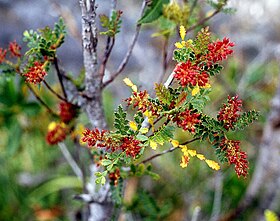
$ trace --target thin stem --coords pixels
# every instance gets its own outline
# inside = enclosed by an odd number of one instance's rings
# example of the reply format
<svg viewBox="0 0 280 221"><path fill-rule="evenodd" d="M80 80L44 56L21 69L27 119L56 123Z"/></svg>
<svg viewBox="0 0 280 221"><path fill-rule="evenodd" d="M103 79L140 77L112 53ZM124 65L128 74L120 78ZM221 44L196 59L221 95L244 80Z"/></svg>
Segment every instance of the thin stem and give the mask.
<svg viewBox="0 0 280 221"><path fill-rule="evenodd" d="M68 101L67 100L67 95L63 81L63 76L58 65L58 61L56 57L54 59L54 63L55 67L58 77L61 87L64 97L64 100Z"/></svg>
<svg viewBox="0 0 280 221"><path fill-rule="evenodd" d="M127 64L132 54L132 52L133 50L139 35L141 27L141 25L139 22L136 27L136 31L135 33L132 41L124 58L118 68L116 72L111 75L110 79L103 83L103 87L105 87L111 83L112 82L113 82L116 77L123 71ZM146 1L144 0L143 3L141 11L141 17L143 14L144 10L146 6Z"/></svg>
<svg viewBox="0 0 280 221"><path fill-rule="evenodd" d="M162 65L162 73L158 81L159 83L163 82L164 77L167 69L168 63L167 59L168 51L168 43L169 37L165 37L163 45L163 51L162 56L163 54Z"/></svg>
<svg viewBox="0 0 280 221"><path fill-rule="evenodd" d="M40 103L54 116L59 116L45 103L35 91L30 84L26 83L28 84L26 84L29 89L39 102Z"/></svg>
<svg viewBox="0 0 280 221"><path fill-rule="evenodd" d="M157 154L153 155L137 164L138 165L143 163L144 164L152 160L153 160L153 159L166 154L169 153L173 152L175 150L180 148L178 147L173 147L169 149ZM185 145L193 142L200 139L201 138L194 138L194 139L187 141L181 144L181 145Z"/></svg>
<svg viewBox="0 0 280 221"><path fill-rule="evenodd" d="M99 72L102 79L103 79L105 73L106 65L107 63L113 48L115 43L115 39L113 36L113 38L108 37L107 40L106 50L105 51L102 63L99 69ZM111 42L111 38L112 39L112 43L109 42Z"/></svg>
<svg viewBox="0 0 280 221"><path fill-rule="evenodd" d="M83 175L82 171L71 155L65 144L66 143L61 142L59 143L58 144L58 145L61 151L68 163L72 169L73 171L80 180L83 180Z"/></svg>
<svg viewBox="0 0 280 221"><path fill-rule="evenodd" d="M188 33L188 32L193 30L199 26L203 24L207 21L213 17L221 11L221 9L218 9L215 11L210 15L204 18L194 25L190 27L186 30L186 33Z"/></svg>
<svg viewBox="0 0 280 221"><path fill-rule="evenodd" d="M60 95L55 91L54 92L54 88L53 90L50 85L44 80L43 81L43 82L49 90L51 92L58 98L61 100L68 102L67 101L67 100Z"/></svg>

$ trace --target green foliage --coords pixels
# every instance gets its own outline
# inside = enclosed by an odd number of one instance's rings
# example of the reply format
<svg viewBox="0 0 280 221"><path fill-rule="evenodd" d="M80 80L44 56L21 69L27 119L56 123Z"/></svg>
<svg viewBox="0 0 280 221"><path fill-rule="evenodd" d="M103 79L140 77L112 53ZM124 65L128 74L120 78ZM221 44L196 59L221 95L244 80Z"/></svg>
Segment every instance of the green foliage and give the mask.
<svg viewBox="0 0 280 221"><path fill-rule="evenodd" d="M173 138L174 134L175 127L173 126L162 126L158 131L154 133L154 135L149 138L151 140L157 143L162 144L168 141Z"/></svg>
<svg viewBox="0 0 280 221"><path fill-rule="evenodd" d="M123 193L124 183L122 178L121 177L118 181L118 185L110 185L110 188L112 196L111 196L113 203L114 201L115 206L119 206L122 205L123 201Z"/></svg>
<svg viewBox="0 0 280 221"><path fill-rule="evenodd" d="M170 105L170 104L172 100L172 96L169 90L162 84L155 84L155 90L157 98L164 104Z"/></svg>
<svg viewBox="0 0 280 221"><path fill-rule="evenodd" d="M150 23L158 19L162 14L163 5L169 3L169 0L152 0L152 1L148 7L146 8L144 13L142 17L139 19L138 24L141 24Z"/></svg>
<svg viewBox="0 0 280 221"><path fill-rule="evenodd" d="M193 61L195 58L195 54L191 48L183 48L179 50L174 50L173 57L173 59L179 63L180 62L187 62L185 61L189 60Z"/></svg>
<svg viewBox="0 0 280 221"><path fill-rule="evenodd" d="M99 33L102 35L106 35L110 37L114 37L116 34L120 32L121 25L122 21L121 19L122 11L117 11L113 10L110 18L105 15L99 15L100 20L101 24L102 27L107 29L106 31L102 32Z"/></svg>
<svg viewBox="0 0 280 221"><path fill-rule="evenodd" d="M44 56L53 57L55 57L56 53L56 49L60 47L63 44L66 33L64 21L61 17L58 22L59 23L55 23L55 26L53 30L48 27L46 27L43 29L39 29L38 32L32 30L23 32L23 41L27 42L27 46L31 49L26 52L26 55L31 57L29 58L32 63L34 60L43 59Z"/></svg>
<svg viewBox="0 0 280 221"><path fill-rule="evenodd" d="M236 123L235 122L234 129L238 130L242 130L254 121L257 120L258 120L259 114L259 112L254 110L252 110L244 113L239 117L237 122Z"/></svg>
<svg viewBox="0 0 280 221"><path fill-rule="evenodd" d="M120 104L116 112L114 113L115 117L114 126L116 129L116 133L118 133L122 135L127 135L131 134L131 131L129 126L129 122L126 118L126 114L127 115L124 111L121 105Z"/></svg>

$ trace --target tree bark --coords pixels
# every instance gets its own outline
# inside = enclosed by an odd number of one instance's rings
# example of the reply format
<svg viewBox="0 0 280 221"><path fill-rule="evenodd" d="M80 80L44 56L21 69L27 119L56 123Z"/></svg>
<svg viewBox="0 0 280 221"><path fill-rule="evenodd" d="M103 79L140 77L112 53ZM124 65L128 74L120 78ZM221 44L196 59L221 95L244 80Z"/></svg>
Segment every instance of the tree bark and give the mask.
<svg viewBox="0 0 280 221"><path fill-rule="evenodd" d="M96 16L96 9L95 0L79 0L82 16L82 30L83 52L85 75L85 90L84 92L86 99L83 106L88 116L90 122L93 128L105 129L107 125L105 120L102 101L102 76L99 75L98 71L97 48L98 39L97 39ZM95 174L99 169L94 165L90 165L90 181L86 185L86 193L77 197L87 203L88 212L87 219L89 221L102 221L109 220L112 215L113 209L113 204L110 200L110 187L108 183L101 187L95 185Z"/></svg>

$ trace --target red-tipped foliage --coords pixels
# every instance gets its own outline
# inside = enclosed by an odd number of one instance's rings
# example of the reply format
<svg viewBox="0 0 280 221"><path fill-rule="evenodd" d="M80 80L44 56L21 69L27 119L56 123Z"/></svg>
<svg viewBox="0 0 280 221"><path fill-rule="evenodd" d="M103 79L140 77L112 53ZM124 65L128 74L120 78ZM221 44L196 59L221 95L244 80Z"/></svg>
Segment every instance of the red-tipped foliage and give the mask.
<svg viewBox="0 0 280 221"><path fill-rule="evenodd" d="M174 70L175 73L174 78L178 80L182 86L192 85L193 86L197 85L200 86L205 86L208 82L209 75L204 71L200 71L202 70L196 65L193 65L190 60L186 62L177 64L177 65Z"/></svg>
<svg viewBox="0 0 280 221"><path fill-rule="evenodd" d="M21 51L20 53L21 48L16 42L15 40L14 42L10 42L9 46L9 50L13 58L14 57L21 57Z"/></svg>
<svg viewBox="0 0 280 221"><path fill-rule="evenodd" d="M105 140L106 142L105 136L106 130L102 130L101 132L96 128L92 130L86 128L84 132L83 133L83 137L81 138L82 142L86 142L87 143L89 147L94 147L96 145L98 147L105 147L106 145Z"/></svg>
<svg viewBox="0 0 280 221"><path fill-rule="evenodd" d="M226 151L226 155L228 160L230 164L234 164L235 166L235 170L238 177L242 176L246 177L248 173L248 166L247 153L243 151L241 151L240 146L240 141L230 140L228 140L224 138L220 144L221 150Z"/></svg>
<svg viewBox="0 0 280 221"><path fill-rule="evenodd" d="M109 173L109 178L113 185L117 186L118 185L118 181L120 177L120 172L119 168L115 168L117 169L113 172L111 173Z"/></svg>
<svg viewBox="0 0 280 221"><path fill-rule="evenodd" d="M37 61L35 61L33 66L29 68L28 72L23 75L24 76L26 77L26 82L32 83L34 84L41 83L44 79L44 78L47 74L47 73L44 68L44 63L41 63Z"/></svg>
<svg viewBox="0 0 280 221"><path fill-rule="evenodd" d="M227 103L222 105L224 106L220 109L217 119L224 122L224 126L227 130L235 128L234 127L234 123L237 122L238 118L240 117L240 113L242 105L242 100L238 99L238 95L234 96L236 97L232 97L228 96Z"/></svg>
<svg viewBox="0 0 280 221"><path fill-rule="evenodd" d="M50 145L54 145L65 140L67 134L67 130L65 126L65 124L61 123L54 123L54 122L50 124L46 138L47 143Z"/></svg>
<svg viewBox="0 0 280 221"><path fill-rule="evenodd" d="M140 145L139 147L140 141L137 140L132 137L125 137L124 139L123 137L122 144L121 143L120 148L121 150L126 152L126 155L134 158L139 154L142 148Z"/></svg>
<svg viewBox="0 0 280 221"><path fill-rule="evenodd" d="M221 41L222 40L216 40L218 41L209 44L208 47L209 52L207 57L208 61L211 61L215 63L215 62L220 61L227 58L227 56L233 53L233 50L230 48L234 46L234 43L232 42L230 42L229 38L225 38Z"/></svg>
<svg viewBox="0 0 280 221"><path fill-rule="evenodd" d="M76 117L77 112L76 111L76 106L73 105L73 104L66 102L62 102L59 104L59 108L60 112L59 111L60 119L65 123L69 123L72 119Z"/></svg>
<svg viewBox="0 0 280 221"><path fill-rule="evenodd" d="M189 110L185 110L184 112L179 113L173 118L173 122L177 123L177 125L183 129L188 131L192 133L194 133L196 128L196 124L200 123L201 122L199 118L200 116L200 114L198 113L193 113Z"/></svg>
<svg viewBox="0 0 280 221"><path fill-rule="evenodd" d="M6 50L2 48L0 48L0 64L4 61L7 53L7 50Z"/></svg>

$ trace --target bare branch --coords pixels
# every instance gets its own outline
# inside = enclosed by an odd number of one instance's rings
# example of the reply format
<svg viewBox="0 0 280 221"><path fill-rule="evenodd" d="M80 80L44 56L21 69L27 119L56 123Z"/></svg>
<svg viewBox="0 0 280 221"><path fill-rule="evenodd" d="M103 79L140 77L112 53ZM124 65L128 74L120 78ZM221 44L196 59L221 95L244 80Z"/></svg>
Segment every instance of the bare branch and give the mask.
<svg viewBox="0 0 280 221"><path fill-rule="evenodd" d="M73 171L80 180L83 180L83 175L82 171L77 164L71 155L65 144L66 143L61 142L59 143L58 144L58 145L61 151L68 163L72 169Z"/></svg>
<svg viewBox="0 0 280 221"><path fill-rule="evenodd" d="M39 102L47 109L49 113L56 117L59 116L45 103L35 91L30 84L26 83L28 84L26 84L29 89L36 98L38 101Z"/></svg>
<svg viewBox="0 0 280 221"><path fill-rule="evenodd" d="M132 41L124 58L118 68L116 72L111 75L110 79L103 83L103 87L105 87L111 83L112 82L113 82L116 77L123 71L127 64L130 58L135 45L139 35L141 27L141 24L138 23L136 27L136 31L135 33ZM141 12L141 17L143 14L144 10L146 6L146 1L143 1Z"/></svg>
<svg viewBox="0 0 280 221"><path fill-rule="evenodd" d="M54 88L53 90L50 85L44 80L43 81L43 82L45 85L49 90L51 92L59 99L67 102L67 100L60 95L55 91L54 92Z"/></svg>
<svg viewBox="0 0 280 221"><path fill-rule="evenodd" d="M67 100L67 95L63 81L63 75L61 73L60 69L58 65L58 61L56 57L54 59L54 63L57 74L60 84L64 97L64 100L68 101Z"/></svg>

